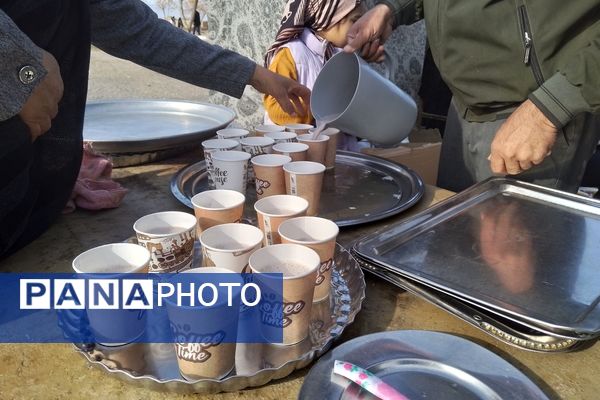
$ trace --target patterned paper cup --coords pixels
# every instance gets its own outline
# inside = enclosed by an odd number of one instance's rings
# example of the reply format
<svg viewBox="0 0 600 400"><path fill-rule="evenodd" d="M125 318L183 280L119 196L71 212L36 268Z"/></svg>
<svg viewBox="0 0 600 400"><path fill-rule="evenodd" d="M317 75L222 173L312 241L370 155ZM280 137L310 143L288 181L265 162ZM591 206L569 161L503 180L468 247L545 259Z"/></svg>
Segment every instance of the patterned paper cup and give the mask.
<svg viewBox="0 0 600 400"><path fill-rule="evenodd" d="M329 296L331 284L331 277L334 259L336 240L339 230L338 226L333 222L327 219L315 217L298 217L286 221L281 224L278 229L279 234L283 243L293 243L306 246L314 250L319 254L320 260L320 265L315 283L316 287L314 297L314 301L319 301L324 299Z"/></svg>
<svg viewBox="0 0 600 400"><path fill-rule="evenodd" d="M273 153L278 154L285 155L291 157L292 161L306 161L309 147L307 144L291 142L293 143L278 143L273 146Z"/></svg>
<svg viewBox="0 0 600 400"><path fill-rule="evenodd" d="M214 152L221 151L241 150L241 147L238 141L230 139L210 139L202 142L202 146L204 150L204 156L208 173L208 187L213 190L215 187L213 176L213 169L212 156Z"/></svg>
<svg viewBox="0 0 600 400"><path fill-rule="evenodd" d="M308 134L309 130L314 128L314 126L309 124L285 124L285 129L290 132L293 132L299 135L304 134Z"/></svg>
<svg viewBox="0 0 600 400"><path fill-rule="evenodd" d="M305 215L309 205L307 201L301 197L288 195L277 195L262 199L256 202L254 207L257 213L259 227L265 235L264 242L265 246L281 243L278 231L278 228L281 223L291 218Z"/></svg>
<svg viewBox="0 0 600 400"><path fill-rule="evenodd" d="M239 128L227 128L225 129L217 130L217 135L218 139L227 139L239 141L244 138L248 137L250 132L248 130Z"/></svg>
<svg viewBox="0 0 600 400"><path fill-rule="evenodd" d="M213 266L230 270L237 273L245 273L249 272L247 267L249 258L253 252L261 248L264 236L261 230L253 226L245 224L222 224L208 229L201 234L200 238L200 242L202 246L202 265L205 267Z"/></svg>
<svg viewBox="0 0 600 400"><path fill-rule="evenodd" d="M284 166L284 170L286 182L286 188L287 194L299 196L305 199L309 202L309 208L306 215L312 216L317 214L319 209L319 204L322 187L325 168L323 164L307 161L290 162Z"/></svg>
<svg viewBox="0 0 600 400"><path fill-rule="evenodd" d="M257 197L260 199L268 196L286 193L285 180L283 166L291 161L291 157L277 154L264 154L253 157L251 161L255 176L255 185Z"/></svg>
<svg viewBox="0 0 600 400"><path fill-rule="evenodd" d="M315 139L312 138L312 134L303 134L298 136L299 143L303 143L308 145L309 147L307 155L307 160L324 164L327 151L328 142L330 138L326 135L320 135Z"/></svg>
<svg viewBox="0 0 600 400"><path fill-rule="evenodd" d="M293 132L284 131L282 132L275 132L265 133L264 137L269 137L275 141L275 144L282 143L286 143L297 142L297 134Z"/></svg>
<svg viewBox="0 0 600 400"><path fill-rule="evenodd" d="M235 190L243 194L246 192L248 172L248 161L252 155L245 152L239 151L219 151L212 154L213 164L213 176L215 187L219 189Z"/></svg>
<svg viewBox="0 0 600 400"><path fill-rule="evenodd" d="M265 339L275 343L278 329L283 329L283 344L294 344L302 341L309 335L312 302L314 293L316 275L319 264L319 256L314 250L297 244L278 244L260 249L251 256L249 261L252 274L279 273L283 274L282 293L276 290L272 293L268 292L269 287L276 287L276 278L266 276L256 278L262 282L263 293L260 305L260 319ZM270 286L269 280L274 281ZM277 294L282 295L282 300Z"/></svg>
<svg viewBox="0 0 600 400"><path fill-rule="evenodd" d="M149 265L149 272L163 272L174 273L190 267L192 262L197 220L193 215L184 212L168 211L147 215L137 220L133 226L139 244L147 248L151 254L151 259Z"/></svg>
<svg viewBox="0 0 600 400"><path fill-rule="evenodd" d="M284 126L265 124L261 124L263 125L259 125L254 128L254 132L255 136L265 136L266 133L279 132L285 131L285 127Z"/></svg>
<svg viewBox="0 0 600 400"><path fill-rule="evenodd" d="M198 221L198 238L202 232L210 227L226 223L233 223L240 222L244 211L245 196L237 191L221 189L222 190L212 190L201 192L192 197L191 201L194 208L195 215Z"/></svg>

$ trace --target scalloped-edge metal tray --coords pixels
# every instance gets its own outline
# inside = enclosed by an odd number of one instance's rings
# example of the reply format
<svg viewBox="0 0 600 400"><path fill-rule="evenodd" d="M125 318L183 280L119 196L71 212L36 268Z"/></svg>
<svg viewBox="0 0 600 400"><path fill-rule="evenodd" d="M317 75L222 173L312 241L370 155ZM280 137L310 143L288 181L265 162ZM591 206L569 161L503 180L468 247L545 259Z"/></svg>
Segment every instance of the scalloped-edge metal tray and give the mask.
<svg viewBox="0 0 600 400"><path fill-rule="evenodd" d="M188 381L181 377L178 368L173 344L134 344L111 349L99 346L86 350L77 349L84 358L94 366L103 370L112 376L138 386L159 390L183 393L203 393L232 392L263 385L271 381L285 377L297 369L303 368L326 352L347 326L353 322L360 309L365 296L365 282L363 273L358 263L345 248L337 243L332 278L332 288L328 299L313 304L309 338L298 344L289 346L262 344L237 344L235 369L227 377L220 379L202 379L194 381ZM198 266L201 252L195 249L194 266Z"/></svg>
<svg viewBox="0 0 600 400"><path fill-rule="evenodd" d="M413 171L399 164L380 158L352 152L337 151L335 169L326 171L320 201L319 216L332 220L339 226L352 226L379 220L393 216L415 205L423 197L424 187L422 179ZM191 199L194 195L208 189L207 171L205 161L203 160L183 168L172 177L171 190L175 197L186 206L192 208ZM245 215L255 215L253 206L256 199L255 189L249 185L246 194L246 206Z"/></svg>

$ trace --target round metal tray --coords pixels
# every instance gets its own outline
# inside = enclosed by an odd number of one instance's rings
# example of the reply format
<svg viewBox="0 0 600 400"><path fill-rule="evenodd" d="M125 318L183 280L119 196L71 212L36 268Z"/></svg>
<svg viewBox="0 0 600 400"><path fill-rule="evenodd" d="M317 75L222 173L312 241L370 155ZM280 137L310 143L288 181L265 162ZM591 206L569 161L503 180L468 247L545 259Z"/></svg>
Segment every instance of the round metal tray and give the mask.
<svg viewBox="0 0 600 400"><path fill-rule="evenodd" d="M112 154L135 154L153 152L181 147L192 144L200 145L201 141L215 135L216 130L223 128L230 124L235 118L235 112L227 107L206 103L183 101L128 100L90 102L86 106L83 134L84 141L90 143L94 151Z"/></svg>
<svg viewBox="0 0 600 400"><path fill-rule="evenodd" d="M287 376L297 369L305 367L328 350L333 342L354 319L361 308L362 302L365 297L365 285L364 276L357 262L347 250L337 243L332 278L332 286L329 299L313 304L309 338L298 344L289 346L264 344L238 344L236 350L236 363L234 371L221 380L207 379L188 381L182 378L178 368L173 344L134 344L118 348L109 349L98 346L86 351L78 350L91 364L105 371L110 375L136 385L154 389L185 393L201 393L232 392L251 387L263 385L270 381ZM195 250L193 266L199 266L201 252L198 245Z"/></svg>
<svg viewBox="0 0 600 400"><path fill-rule="evenodd" d="M336 157L336 164L333 170L326 171L321 195L319 216L332 220L339 226L351 226L380 220L397 214L415 205L421 198L424 192L424 184L420 177L413 171L399 164L380 158L352 152L338 151ZM175 197L188 207L192 208L191 199L194 195L208 189L207 173L205 161L201 161L183 168L171 180L171 190ZM245 216L256 215L253 207L256 197L255 188L248 186Z"/></svg>

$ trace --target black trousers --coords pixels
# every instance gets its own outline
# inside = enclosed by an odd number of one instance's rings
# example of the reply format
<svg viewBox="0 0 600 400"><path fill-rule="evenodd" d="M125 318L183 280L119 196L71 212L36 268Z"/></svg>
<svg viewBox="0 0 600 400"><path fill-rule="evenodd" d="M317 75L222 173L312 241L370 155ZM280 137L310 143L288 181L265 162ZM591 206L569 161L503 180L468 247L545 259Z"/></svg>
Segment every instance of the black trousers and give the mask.
<svg viewBox="0 0 600 400"><path fill-rule="evenodd" d="M28 129L18 115L0 124L0 258L4 258L41 235L60 214L69 198L80 168L82 153L82 132L88 77L90 49L89 3L85 0L0 0L0 8L11 17L19 27L38 46L52 54L58 61L65 88L64 95L59 105L59 113L53 121L51 130L32 143Z"/></svg>

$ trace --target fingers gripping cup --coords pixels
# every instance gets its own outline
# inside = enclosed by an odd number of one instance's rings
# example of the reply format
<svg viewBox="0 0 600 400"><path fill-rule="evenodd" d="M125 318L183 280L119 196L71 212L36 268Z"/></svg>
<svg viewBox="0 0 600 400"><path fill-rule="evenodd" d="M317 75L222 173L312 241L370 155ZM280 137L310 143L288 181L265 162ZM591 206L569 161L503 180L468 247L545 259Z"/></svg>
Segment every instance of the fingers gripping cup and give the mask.
<svg viewBox="0 0 600 400"><path fill-rule="evenodd" d="M320 263L318 254L311 249L297 244L279 244L259 249L250 258L250 267L253 274L268 274L279 273L283 275L282 299L277 299L273 294L267 291L270 285L266 282L276 277L257 278L263 285L262 299L260 305L260 319L265 339L269 340L276 335L277 329L283 329L283 344L294 344L300 342L308 336L311 314L312 301L314 293L316 274Z"/></svg>
<svg viewBox="0 0 600 400"><path fill-rule="evenodd" d="M146 215L135 222L133 228L137 236L138 243L149 250L151 254L151 259L149 265L149 272L169 272L173 273L190 267L192 262L197 220L193 215L184 212L172 211Z"/></svg>
<svg viewBox="0 0 600 400"><path fill-rule="evenodd" d="M263 239L263 232L259 229L253 226L245 224L224 224L210 228L203 232L199 239L202 246L202 253L203 257L202 264L205 267L213 266L226 269L238 273L248 273L247 265L250 255L261 247Z"/></svg>
<svg viewBox="0 0 600 400"><path fill-rule="evenodd" d="M193 196L191 200L198 223L198 238L202 232L210 227L226 223L235 223L240 222L243 214L245 200L245 196L237 191L220 189L222 190L210 190L199 193Z"/></svg>
<svg viewBox="0 0 600 400"><path fill-rule="evenodd" d="M215 286L217 290L204 289L202 295L206 294L207 302L216 302L209 306L201 306L196 300L193 305L190 299L186 299L185 304L176 304L171 297L166 302L170 325L176 340L175 346L177 361L181 375L188 380L207 378L219 379L229 374L234 369L237 330L240 302L240 286L244 284L240 276L222 268L197 268L186 271L175 279L183 284L191 282L195 282L198 293L200 285L209 283ZM233 283L239 285L232 288L230 304L227 291L220 283Z"/></svg>
<svg viewBox="0 0 600 400"><path fill-rule="evenodd" d="M325 166L319 163L307 161L290 162L284 166L287 194L299 196L305 199L309 202L309 207L307 211L307 215L312 216L318 213L320 197L322 188Z"/></svg>
<svg viewBox="0 0 600 400"><path fill-rule="evenodd" d="M303 143L278 143L273 146L273 153L289 156L293 161L306 161L307 157L309 146Z"/></svg>
<svg viewBox="0 0 600 400"><path fill-rule="evenodd" d="M259 228L265 233L264 244L266 246L281 243L278 231L278 228L281 223L291 218L305 215L309 205L307 201L301 197L288 195L277 195L262 199L256 202L254 207L257 213Z"/></svg>
<svg viewBox="0 0 600 400"><path fill-rule="evenodd" d="M211 139L202 142L202 146L204 150L204 156L208 173L208 185L210 189L214 189L215 187L213 176L213 171L212 154L218 151L222 151L241 150L241 147L238 141L230 139Z"/></svg>
<svg viewBox="0 0 600 400"><path fill-rule="evenodd" d="M312 217L298 217L283 222L279 227L279 233L281 237L282 243L293 243L306 246L316 251L320 258L320 266L317 273L314 301L319 301L328 297L330 292L332 271L334 259L336 240L339 230L338 226L333 222L324 218Z"/></svg>
<svg viewBox="0 0 600 400"><path fill-rule="evenodd" d="M124 274L138 274L147 273L151 255L147 249L139 245L128 243L117 243L100 246L86 251L75 258L72 263L73 270L79 274L110 274L109 278L114 279ZM144 333L146 322L146 314L137 310L114 310L88 309L87 314L91 330L94 334L97 342L110 346L120 346L132 342Z"/></svg>
<svg viewBox="0 0 600 400"><path fill-rule="evenodd" d="M251 163L253 167L255 176L255 186L257 197L260 199L264 197L286 193L285 178L283 168L283 166L291 161L291 157L277 154L266 154L256 156L251 159Z"/></svg>
<svg viewBox="0 0 600 400"><path fill-rule="evenodd" d="M213 178L216 189L225 189L234 190L243 194L246 192L248 171L248 160L252 157L248 153L240 151L228 151L224 152L216 152L212 155L213 161Z"/></svg>

